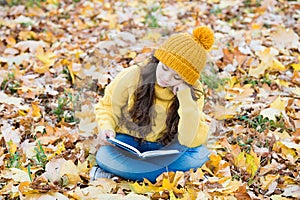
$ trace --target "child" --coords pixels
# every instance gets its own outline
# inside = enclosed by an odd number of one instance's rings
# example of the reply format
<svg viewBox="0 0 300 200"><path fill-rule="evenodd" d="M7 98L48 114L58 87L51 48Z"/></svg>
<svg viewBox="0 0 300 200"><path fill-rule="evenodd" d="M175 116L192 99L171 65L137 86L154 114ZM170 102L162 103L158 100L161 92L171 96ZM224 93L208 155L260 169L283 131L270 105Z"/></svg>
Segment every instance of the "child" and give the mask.
<svg viewBox="0 0 300 200"><path fill-rule="evenodd" d="M125 69L106 87L104 96L95 107L96 119L101 130L99 136L104 144L99 149L96 156L98 167L93 167L90 173L91 179L102 177L110 178L112 174L128 179L141 181L145 178L154 183L157 176L164 172L171 171L186 171L200 167L208 160L209 150L203 145L206 141L208 136L208 127L205 121L205 115L202 110L204 102L203 90L199 81L200 72L204 68L207 56L206 51L212 47L214 40L213 31L205 26L194 28L193 35L182 33L172 35L153 55L144 66L132 66ZM171 155L145 158L141 159L123 150L112 145L107 141L107 137L114 137L131 145L142 151L161 149L178 149L182 153Z"/></svg>

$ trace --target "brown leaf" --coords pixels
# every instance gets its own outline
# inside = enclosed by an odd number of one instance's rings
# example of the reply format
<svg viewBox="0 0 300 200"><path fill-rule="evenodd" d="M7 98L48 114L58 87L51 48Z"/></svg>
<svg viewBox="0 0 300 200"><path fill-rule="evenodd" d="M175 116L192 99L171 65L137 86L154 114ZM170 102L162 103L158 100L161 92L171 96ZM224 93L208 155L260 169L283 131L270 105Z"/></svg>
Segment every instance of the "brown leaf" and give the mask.
<svg viewBox="0 0 300 200"><path fill-rule="evenodd" d="M250 200L252 199L248 193L247 192L246 186L248 185L244 184L242 185L238 188L239 189L235 191L234 196L239 200Z"/></svg>

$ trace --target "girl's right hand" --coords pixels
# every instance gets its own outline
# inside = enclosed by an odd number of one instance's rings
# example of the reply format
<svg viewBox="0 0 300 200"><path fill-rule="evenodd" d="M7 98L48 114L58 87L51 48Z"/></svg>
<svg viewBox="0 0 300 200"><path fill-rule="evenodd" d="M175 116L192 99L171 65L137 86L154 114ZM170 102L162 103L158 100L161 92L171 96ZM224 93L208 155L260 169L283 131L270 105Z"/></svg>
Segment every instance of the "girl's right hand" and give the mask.
<svg viewBox="0 0 300 200"><path fill-rule="evenodd" d="M116 133L112 130L101 130L99 134L100 141L101 140L104 144L105 145L112 145L111 143L107 141L108 138L113 137L113 139L116 135Z"/></svg>

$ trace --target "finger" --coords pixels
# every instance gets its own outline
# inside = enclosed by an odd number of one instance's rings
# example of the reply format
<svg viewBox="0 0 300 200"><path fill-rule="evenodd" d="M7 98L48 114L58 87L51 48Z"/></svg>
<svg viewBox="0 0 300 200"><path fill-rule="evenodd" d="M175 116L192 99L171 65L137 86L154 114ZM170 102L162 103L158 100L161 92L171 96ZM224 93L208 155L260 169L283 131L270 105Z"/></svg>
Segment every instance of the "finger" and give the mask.
<svg viewBox="0 0 300 200"><path fill-rule="evenodd" d="M106 132L106 136L109 138L110 137L115 137L115 132L110 130Z"/></svg>
<svg viewBox="0 0 300 200"><path fill-rule="evenodd" d="M105 145L113 145L107 140L106 136L105 138L101 138L101 140L104 146Z"/></svg>
<svg viewBox="0 0 300 200"><path fill-rule="evenodd" d="M103 143L104 145L108 145L109 143L107 140L106 131L101 131L100 135L99 133L99 138L102 144Z"/></svg>

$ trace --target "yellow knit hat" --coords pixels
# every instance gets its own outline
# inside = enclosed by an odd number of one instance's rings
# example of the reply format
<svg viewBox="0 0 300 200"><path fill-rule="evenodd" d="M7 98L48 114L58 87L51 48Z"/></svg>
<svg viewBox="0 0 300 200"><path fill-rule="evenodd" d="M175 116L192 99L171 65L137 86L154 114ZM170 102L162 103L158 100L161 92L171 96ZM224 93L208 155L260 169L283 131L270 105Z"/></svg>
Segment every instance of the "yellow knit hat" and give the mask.
<svg viewBox="0 0 300 200"><path fill-rule="evenodd" d="M176 71L183 79L183 80L192 85L199 79L200 73L204 67L206 63L207 56L207 52L212 46L214 42L214 35L212 30L206 26L201 26L194 29L192 35L185 33L181 33L173 35L155 51L154 56L162 62L162 63Z"/></svg>

